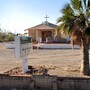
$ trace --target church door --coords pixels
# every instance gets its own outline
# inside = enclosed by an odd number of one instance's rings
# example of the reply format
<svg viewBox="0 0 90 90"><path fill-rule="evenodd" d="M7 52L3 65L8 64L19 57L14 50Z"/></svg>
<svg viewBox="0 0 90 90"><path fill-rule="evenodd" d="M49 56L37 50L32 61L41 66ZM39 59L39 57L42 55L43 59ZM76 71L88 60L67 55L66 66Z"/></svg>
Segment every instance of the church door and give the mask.
<svg viewBox="0 0 90 90"><path fill-rule="evenodd" d="M50 31L42 31L42 41L46 41L47 36L48 37L52 37L52 32Z"/></svg>

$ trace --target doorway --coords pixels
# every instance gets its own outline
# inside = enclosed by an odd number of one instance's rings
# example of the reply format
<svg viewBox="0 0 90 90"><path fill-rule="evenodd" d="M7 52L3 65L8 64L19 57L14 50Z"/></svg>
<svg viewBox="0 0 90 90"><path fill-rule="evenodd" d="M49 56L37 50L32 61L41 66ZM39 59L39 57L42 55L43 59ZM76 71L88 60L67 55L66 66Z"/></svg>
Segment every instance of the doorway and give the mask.
<svg viewBox="0 0 90 90"><path fill-rule="evenodd" d="M42 31L42 41L46 41L47 36L48 37L52 37L52 32L50 31Z"/></svg>

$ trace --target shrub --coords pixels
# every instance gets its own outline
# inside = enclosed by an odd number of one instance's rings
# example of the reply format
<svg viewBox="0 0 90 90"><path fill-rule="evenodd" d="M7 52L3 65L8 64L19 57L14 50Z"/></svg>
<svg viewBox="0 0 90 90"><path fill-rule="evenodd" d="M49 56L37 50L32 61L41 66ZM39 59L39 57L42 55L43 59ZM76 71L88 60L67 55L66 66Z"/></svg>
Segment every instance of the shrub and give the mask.
<svg viewBox="0 0 90 90"><path fill-rule="evenodd" d="M4 42L3 41L0 37L0 42Z"/></svg>
<svg viewBox="0 0 90 90"><path fill-rule="evenodd" d="M4 41L8 42L6 41L14 41L14 35L13 34L9 34L9 36L8 34L4 40Z"/></svg>

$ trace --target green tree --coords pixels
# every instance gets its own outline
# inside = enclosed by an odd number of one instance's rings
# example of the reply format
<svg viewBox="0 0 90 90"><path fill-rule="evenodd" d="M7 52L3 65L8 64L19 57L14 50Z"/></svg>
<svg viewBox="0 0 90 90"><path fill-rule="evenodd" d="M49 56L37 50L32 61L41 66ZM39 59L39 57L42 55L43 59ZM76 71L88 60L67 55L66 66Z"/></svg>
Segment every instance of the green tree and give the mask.
<svg viewBox="0 0 90 90"><path fill-rule="evenodd" d="M10 32L9 31L7 35L4 39L4 41L14 41L14 34Z"/></svg>
<svg viewBox="0 0 90 90"><path fill-rule="evenodd" d="M62 17L59 17L57 21L59 24L60 25L56 28L61 32L66 35L70 35L71 37L71 41L73 45L75 41L82 49L83 53L83 59L81 64L81 68L80 70L84 75L88 75L89 73L89 44L90 30L89 26L90 16L90 0L70 0L70 3L65 5L65 6L62 10Z"/></svg>
<svg viewBox="0 0 90 90"><path fill-rule="evenodd" d="M7 35L6 33L2 32L0 32L0 42L3 42L5 38Z"/></svg>

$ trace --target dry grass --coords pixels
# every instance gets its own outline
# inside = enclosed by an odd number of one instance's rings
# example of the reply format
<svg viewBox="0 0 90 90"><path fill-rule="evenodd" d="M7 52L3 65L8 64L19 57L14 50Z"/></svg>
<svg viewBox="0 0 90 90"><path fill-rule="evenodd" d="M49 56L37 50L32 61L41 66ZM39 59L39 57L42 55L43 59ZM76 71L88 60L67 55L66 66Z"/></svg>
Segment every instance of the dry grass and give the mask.
<svg viewBox="0 0 90 90"><path fill-rule="evenodd" d="M39 67L43 66L42 67L47 69L48 70L47 74L53 75L64 76L78 76L76 77L81 76L81 77L84 76L80 74L79 71L82 58L80 57L82 57L81 50L77 49L74 50L70 49L65 49L67 50L63 49L54 50L50 50L46 49L48 50L42 49L44 50L31 50L30 54L29 52L28 60L28 64L35 67ZM13 68L17 67L21 67L22 63L22 60L20 59L16 59L14 53L14 49L6 49L5 47L5 43L0 43L0 73L3 73Z"/></svg>

